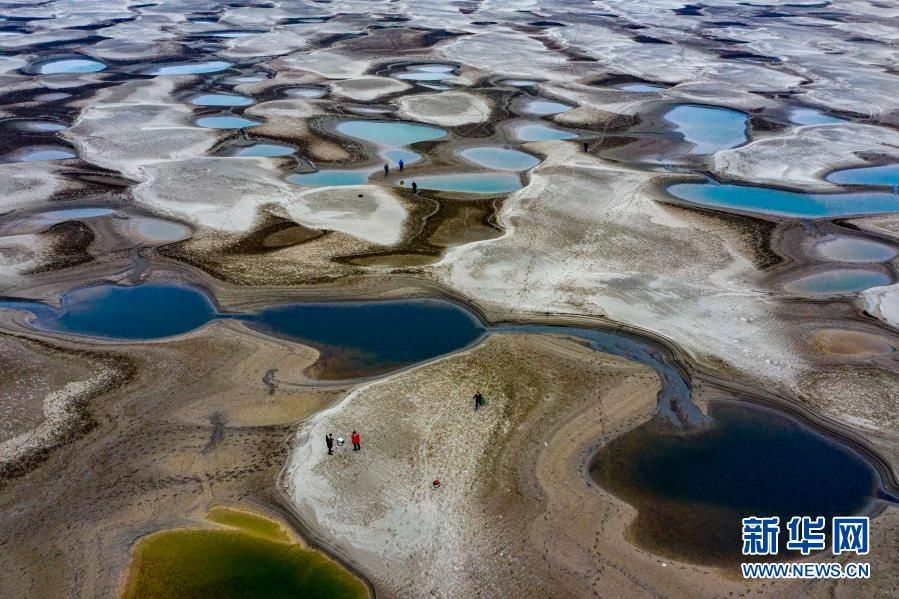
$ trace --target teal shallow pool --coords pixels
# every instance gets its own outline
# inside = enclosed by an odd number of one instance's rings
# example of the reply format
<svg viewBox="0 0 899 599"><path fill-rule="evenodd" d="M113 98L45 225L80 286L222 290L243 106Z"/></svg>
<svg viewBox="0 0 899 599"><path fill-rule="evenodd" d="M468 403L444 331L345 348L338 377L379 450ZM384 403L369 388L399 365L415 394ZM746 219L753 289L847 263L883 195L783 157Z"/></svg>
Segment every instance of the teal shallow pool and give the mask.
<svg viewBox="0 0 899 599"><path fill-rule="evenodd" d="M445 136L447 132L442 128L410 122L398 121L354 120L348 120L338 123L335 129L341 135L386 146L407 146L419 142L439 139Z"/></svg>
<svg viewBox="0 0 899 599"><path fill-rule="evenodd" d="M199 118L195 121L198 126L206 128L223 129L241 129L261 125L259 121L253 120L243 117L231 115L218 115L216 116L208 116Z"/></svg>
<svg viewBox="0 0 899 599"><path fill-rule="evenodd" d="M899 187L899 164L888 165L847 169L834 172L827 176L827 180L831 182L843 185L858 185Z"/></svg>
<svg viewBox="0 0 899 599"><path fill-rule="evenodd" d="M37 73L45 75L56 74L68 74L91 73L104 71L107 67L104 63L90 59L74 58L43 61L35 64L34 67Z"/></svg>
<svg viewBox="0 0 899 599"><path fill-rule="evenodd" d="M477 147L463 150L459 152L459 156L466 160L486 168L502 170L525 171L539 164L540 160L536 156L517 150L498 147Z"/></svg>
<svg viewBox="0 0 899 599"><path fill-rule="evenodd" d="M825 194L814 194L748 185L701 183L683 183L669 186L666 191L674 197L697 205L795 218L819 218L895 212L899 211L899 194L872 192Z"/></svg>
<svg viewBox="0 0 899 599"><path fill-rule="evenodd" d="M525 142L534 141L563 140L577 138L576 134L559 129L551 125L540 123L530 123L516 126L513 130L513 134L517 140Z"/></svg>
<svg viewBox="0 0 899 599"><path fill-rule="evenodd" d="M788 283L783 287L788 291L799 294L820 295L839 295L856 293L874 287L882 286L891 284L892 280L887 274L879 271L871 271L856 269L833 269L802 276Z"/></svg>
<svg viewBox="0 0 899 599"><path fill-rule="evenodd" d="M695 105L677 105L665 114L665 120L675 125L674 129L683 135L684 140L694 145L693 154L706 154L739 146L747 142L747 115L742 112L725 108Z"/></svg>
<svg viewBox="0 0 899 599"><path fill-rule="evenodd" d="M238 106L247 106L254 103L254 99L247 96L232 94L217 94L204 94L194 97L191 101L192 104L200 106L227 106L231 107Z"/></svg>
<svg viewBox="0 0 899 599"><path fill-rule="evenodd" d="M420 189L440 191L448 191L483 194L492 194L507 193L522 188L521 178L517 175L506 173L467 173L463 174L435 175L420 177L414 179Z"/></svg>
<svg viewBox="0 0 899 599"><path fill-rule="evenodd" d="M309 173L299 173L288 176L287 180L292 183L299 185L312 187L358 185L366 184L370 175L370 171L361 170L337 169L325 169Z"/></svg>
<svg viewBox="0 0 899 599"><path fill-rule="evenodd" d="M297 147L285 145L268 143L257 143L249 146L245 146L238 149L233 153L233 156L240 157L276 157L290 155L297 151Z"/></svg>

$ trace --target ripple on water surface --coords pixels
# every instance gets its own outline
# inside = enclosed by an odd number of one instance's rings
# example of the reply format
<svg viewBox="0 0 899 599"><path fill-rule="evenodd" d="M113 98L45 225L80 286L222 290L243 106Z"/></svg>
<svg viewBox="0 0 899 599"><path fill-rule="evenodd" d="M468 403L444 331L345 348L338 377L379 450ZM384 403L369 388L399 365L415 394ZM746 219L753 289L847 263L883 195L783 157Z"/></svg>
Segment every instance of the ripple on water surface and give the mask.
<svg viewBox="0 0 899 599"><path fill-rule="evenodd" d="M666 191L676 198L704 206L796 218L820 218L894 212L899 211L899 194L872 192L825 194L807 193L747 185L702 183L683 183L669 186Z"/></svg>
<svg viewBox="0 0 899 599"><path fill-rule="evenodd" d="M729 402L713 401L708 408L715 422L710 428L687 434L661 433L652 421L611 441L595 456L590 472L596 482L636 507L639 513L630 530L633 539L651 551L696 562L717 565L732 564L741 560L741 518L748 516L780 516L782 523L795 515L822 515L828 517L859 513L874 497L878 480L872 468L853 452L820 436L791 419L768 410Z"/></svg>
<svg viewBox="0 0 899 599"><path fill-rule="evenodd" d="M685 140L694 146L692 154L706 154L739 146L748 141L746 129L748 116L742 112L726 108L696 105L677 105L664 115L665 120L675 125L674 129L683 135Z"/></svg>

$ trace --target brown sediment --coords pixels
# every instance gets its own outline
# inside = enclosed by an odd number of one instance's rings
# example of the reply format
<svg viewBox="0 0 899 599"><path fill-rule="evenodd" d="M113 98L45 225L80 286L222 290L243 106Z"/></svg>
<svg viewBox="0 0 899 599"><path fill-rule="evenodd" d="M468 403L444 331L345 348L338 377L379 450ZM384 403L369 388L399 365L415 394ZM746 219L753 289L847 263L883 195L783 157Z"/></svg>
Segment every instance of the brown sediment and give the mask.
<svg viewBox="0 0 899 599"><path fill-rule="evenodd" d="M41 234L49 237L53 240L51 251L47 253L52 257L37 267L25 274L36 274L41 272L64 269L84 264L94 259L87 250L95 238L94 234L88 226L79 221L68 221L53 225Z"/></svg>
<svg viewBox="0 0 899 599"><path fill-rule="evenodd" d="M6 482L0 493L0 588L14 596L52 596L64 589L83 596L114 596L134 539L153 531L202 521L205 508L214 504L256 501L264 505L281 505L272 483L287 456L284 442L294 422L330 403L346 391L342 386L311 387L304 384L286 384L316 359L316 351L257 335L234 323L215 323L184 338L163 343L122 344L91 349L109 359L128 360L136 368L132 378L84 405L96 426L68 440L67 448L48 453L40 467ZM278 368L273 396L268 395L262 379L267 369ZM65 340L58 345L75 352L94 345L90 342ZM204 452L217 426L211 417L219 414L220 436L210 450Z"/></svg>

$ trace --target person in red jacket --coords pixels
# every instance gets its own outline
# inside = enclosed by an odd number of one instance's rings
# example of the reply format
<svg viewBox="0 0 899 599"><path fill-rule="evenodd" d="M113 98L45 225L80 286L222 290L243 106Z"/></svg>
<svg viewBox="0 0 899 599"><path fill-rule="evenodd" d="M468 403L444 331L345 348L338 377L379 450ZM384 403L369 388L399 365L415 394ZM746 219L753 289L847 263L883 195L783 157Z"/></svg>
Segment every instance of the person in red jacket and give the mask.
<svg viewBox="0 0 899 599"><path fill-rule="evenodd" d="M353 445L355 451L361 450L361 438L359 433L353 430L351 437L351 441Z"/></svg>

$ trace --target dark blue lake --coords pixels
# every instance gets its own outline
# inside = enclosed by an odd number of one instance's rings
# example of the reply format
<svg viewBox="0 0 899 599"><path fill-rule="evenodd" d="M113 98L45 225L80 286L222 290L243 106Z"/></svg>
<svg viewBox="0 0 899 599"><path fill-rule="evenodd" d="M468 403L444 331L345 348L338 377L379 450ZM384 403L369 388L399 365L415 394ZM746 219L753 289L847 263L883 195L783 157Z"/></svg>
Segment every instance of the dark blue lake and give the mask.
<svg viewBox="0 0 899 599"><path fill-rule="evenodd" d="M170 283L145 283L129 287L105 284L73 290L63 296L61 310L46 304L13 300L0 302L0 307L24 309L36 315L30 326L48 331L120 340L145 340L165 338L189 332L217 319L231 318L243 321L250 327L270 335L304 342L320 350L323 356L313 371L325 378L382 372L442 355L469 345L486 332L481 323L466 310L449 302L430 300L402 300L357 302L297 303L271 306L258 311L238 314L220 312L206 293L195 287Z"/></svg>
<svg viewBox="0 0 899 599"><path fill-rule="evenodd" d="M709 403L714 425L701 431L682 434L661 432L653 421L609 442L595 457L590 472L596 482L636 507L640 513L628 532L636 542L656 552L696 562L721 565L738 561L741 556L741 518L748 516L780 516L782 525L793 515L830 516L857 514L875 497L878 481L875 471L857 454L816 434L794 420L769 410L738 403L721 401Z"/></svg>

